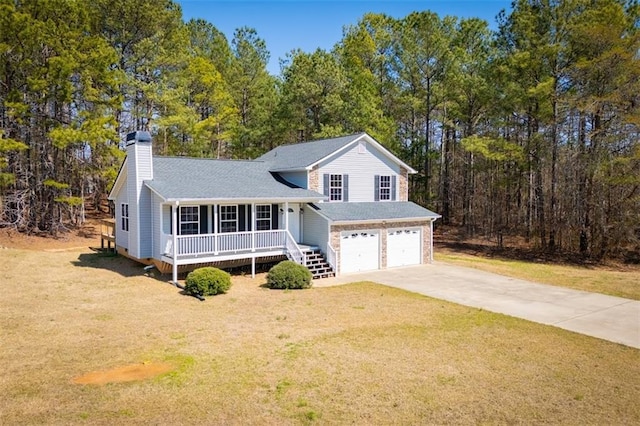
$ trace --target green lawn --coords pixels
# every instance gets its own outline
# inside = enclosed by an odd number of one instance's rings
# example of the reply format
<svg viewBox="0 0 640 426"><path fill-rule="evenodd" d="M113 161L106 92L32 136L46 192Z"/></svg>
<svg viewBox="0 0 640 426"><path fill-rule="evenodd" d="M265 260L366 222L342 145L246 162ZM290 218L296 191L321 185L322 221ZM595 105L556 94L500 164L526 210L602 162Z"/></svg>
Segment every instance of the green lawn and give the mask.
<svg viewBox="0 0 640 426"><path fill-rule="evenodd" d="M512 277L553 285L622 297L640 301L640 268L627 266L618 268L606 267L565 265L515 260L500 258L464 254L445 249L437 249L435 255L435 260L462 266L471 267Z"/></svg>
<svg viewBox="0 0 640 426"><path fill-rule="evenodd" d="M3 249L0 267L3 294L0 300L0 362L4 369L0 383L0 424L444 424L640 424L640 350L550 327L445 302L367 282L299 291L274 291L263 288L264 274L255 279L235 277L230 293L200 301L182 295L164 280L144 276L141 267L125 259L80 252L49 253ZM101 385L77 385L73 379L89 372L144 362L172 364L174 370L149 380Z"/></svg>

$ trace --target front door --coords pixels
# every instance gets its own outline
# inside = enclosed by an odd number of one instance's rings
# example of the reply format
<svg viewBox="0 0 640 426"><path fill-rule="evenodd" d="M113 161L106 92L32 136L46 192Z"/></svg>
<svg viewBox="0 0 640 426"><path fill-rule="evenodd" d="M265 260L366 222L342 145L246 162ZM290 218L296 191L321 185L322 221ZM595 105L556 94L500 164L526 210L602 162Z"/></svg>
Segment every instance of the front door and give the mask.
<svg viewBox="0 0 640 426"><path fill-rule="evenodd" d="M299 243L302 241L300 221L300 204L289 204L288 217L289 227L289 231L297 243Z"/></svg>

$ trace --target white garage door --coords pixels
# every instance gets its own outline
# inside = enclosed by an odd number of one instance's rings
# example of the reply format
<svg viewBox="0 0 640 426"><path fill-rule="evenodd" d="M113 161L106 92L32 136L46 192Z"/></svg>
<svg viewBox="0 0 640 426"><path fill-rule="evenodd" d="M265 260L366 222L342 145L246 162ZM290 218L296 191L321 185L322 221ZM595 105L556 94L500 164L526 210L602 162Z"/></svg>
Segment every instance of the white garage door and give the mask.
<svg viewBox="0 0 640 426"><path fill-rule="evenodd" d="M388 231L387 238L387 266L390 267L421 264L421 228L405 228L403 229L393 229Z"/></svg>
<svg viewBox="0 0 640 426"><path fill-rule="evenodd" d="M379 231L353 231L351 232L341 232L340 256L341 262L341 273L363 271L379 269Z"/></svg>

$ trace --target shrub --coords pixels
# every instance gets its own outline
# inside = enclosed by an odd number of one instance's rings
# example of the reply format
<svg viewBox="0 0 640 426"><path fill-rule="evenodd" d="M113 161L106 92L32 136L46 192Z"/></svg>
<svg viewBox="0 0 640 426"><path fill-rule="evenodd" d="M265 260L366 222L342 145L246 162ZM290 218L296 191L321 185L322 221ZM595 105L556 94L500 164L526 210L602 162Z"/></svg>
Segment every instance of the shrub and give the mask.
<svg viewBox="0 0 640 426"><path fill-rule="evenodd" d="M231 286L231 278L228 273L219 269L211 267L202 267L194 270L187 275L185 286L185 292L192 295L209 296L227 292Z"/></svg>
<svg viewBox="0 0 640 426"><path fill-rule="evenodd" d="M312 275L308 268L292 261L287 260L281 262L270 269L267 276L267 285L272 289L302 289L311 287Z"/></svg>

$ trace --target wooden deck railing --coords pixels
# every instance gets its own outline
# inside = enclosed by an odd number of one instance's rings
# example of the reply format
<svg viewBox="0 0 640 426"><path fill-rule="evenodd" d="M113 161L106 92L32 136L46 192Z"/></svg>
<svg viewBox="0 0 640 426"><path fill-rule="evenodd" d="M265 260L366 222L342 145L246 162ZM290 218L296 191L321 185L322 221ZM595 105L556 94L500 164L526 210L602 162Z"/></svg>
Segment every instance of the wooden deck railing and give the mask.
<svg viewBox="0 0 640 426"><path fill-rule="evenodd" d="M111 243L114 242L114 250L115 248L115 219L101 219L100 222L100 230L101 244L101 248L104 249L105 241L107 241L107 245L109 250L111 250Z"/></svg>

